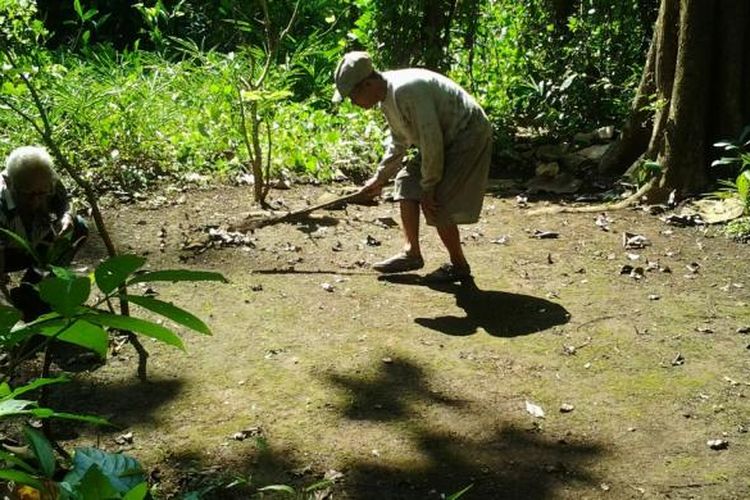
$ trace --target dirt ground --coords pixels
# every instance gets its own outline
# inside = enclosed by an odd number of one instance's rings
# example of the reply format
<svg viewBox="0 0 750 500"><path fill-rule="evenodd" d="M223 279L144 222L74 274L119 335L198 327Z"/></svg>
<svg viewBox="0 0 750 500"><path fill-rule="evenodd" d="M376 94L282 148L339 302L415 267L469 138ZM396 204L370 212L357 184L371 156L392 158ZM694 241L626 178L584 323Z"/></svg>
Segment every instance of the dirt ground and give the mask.
<svg viewBox="0 0 750 500"><path fill-rule="evenodd" d="M750 346L749 247L728 241L714 229L672 227L640 210L610 212L607 232L595 223L596 214L561 214L531 217L513 196L487 196L481 222L462 230L466 254L473 267L475 286L424 287L417 278L446 260L433 229L422 230L426 268L418 273L383 280L368 265L395 252L401 245L397 206L391 203L319 213L306 224L264 227L251 235L251 246L205 248L204 226L239 221L251 208L251 187L221 187L157 195L146 201L109 207L106 216L121 250L147 256L150 268L185 268L221 271L230 284L161 284L153 287L160 296L203 317L215 333L210 338L183 331L188 353L147 341L150 383L143 385L136 377L137 356L128 346L97 371L79 374L57 404L110 417L121 429L85 429L64 445L97 444L109 450L123 450L143 461L163 498L192 490L205 492L203 498L247 498L247 487L281 483L304 487L326 477L336 484L318 497L365 499L437 499L473 485L462 499L695 498L750 499ZM293 210L316 201L328 188L300 187L271 194ZM623 232L645 236L652 244L642 249L624 249ZM91 267L104 253L95 239L80 260ZM533 238L534 230L558 232L556 239ZM712 450L708 440L726 440L726 449ZM132 444L120 437L132 431Z"/></svg>

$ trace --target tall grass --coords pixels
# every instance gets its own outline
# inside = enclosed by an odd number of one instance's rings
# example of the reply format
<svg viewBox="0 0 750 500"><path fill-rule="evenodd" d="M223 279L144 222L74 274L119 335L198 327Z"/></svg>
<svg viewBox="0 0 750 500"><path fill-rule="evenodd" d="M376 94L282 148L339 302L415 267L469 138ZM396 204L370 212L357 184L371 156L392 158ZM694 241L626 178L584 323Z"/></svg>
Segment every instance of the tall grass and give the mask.
<svg viewBox="0 0 750 500"><path fill-rule="evenodd" d="M86 175L102 189L117 187L131 190L144 188L155 179L185 172L204 172L224 180L248 167L237 121L236 96L230 65L243 64L241 60L209 52L200 57L169 61L153 53L142 51L116 52L105 47L97 47L84 57L63 53L51 54L50 65L39 73L38 81L49 104L64 150L79 164L85 166ZM362 113L345 104L338 108L322 107L319 95L315 103L287 101L277 102L271 123L275 173L320 180L330 179L342 171L359 177L377 161L383 137L383 124L377 113ZM34 132L18 116L8 112L0 114L0 153L4 156L15 146L29 142ZM240 72L250 73L253 69L240 67Z"/></svg>

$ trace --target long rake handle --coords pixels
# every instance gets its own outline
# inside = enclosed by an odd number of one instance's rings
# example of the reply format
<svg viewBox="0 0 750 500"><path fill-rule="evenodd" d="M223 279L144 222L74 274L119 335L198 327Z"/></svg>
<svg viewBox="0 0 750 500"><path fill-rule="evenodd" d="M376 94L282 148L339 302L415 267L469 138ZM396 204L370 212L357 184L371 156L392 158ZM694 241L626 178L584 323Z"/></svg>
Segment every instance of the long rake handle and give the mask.
<svg viewBox="0 0 750 500"><path fill-rule="evenodd" d="M365 201L360 192L347 195L319 204L285 214L281 216L257 220L246 220L238 224L235 229L239 231L246 231L280 223L295 221L306 216L315 211L330 208L345 203L349 203L359 201Z"/></svg>

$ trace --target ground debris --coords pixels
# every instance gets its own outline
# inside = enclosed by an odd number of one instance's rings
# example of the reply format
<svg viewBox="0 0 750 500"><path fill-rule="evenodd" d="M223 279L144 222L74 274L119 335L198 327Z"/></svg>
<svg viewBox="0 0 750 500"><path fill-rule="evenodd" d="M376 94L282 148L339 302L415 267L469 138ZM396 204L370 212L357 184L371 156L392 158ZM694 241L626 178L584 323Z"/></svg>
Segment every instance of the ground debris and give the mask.
<svg viewBox="0 0 750 500"><path fill-rule="evenodd" d="M574 405L567 403L562 403L559 410L562 413L569 413L571 412L575 409Z"/></svg>
<svg viewBox="0 0 750 500"><path fill-rule="evenodd" d="M193 238L185 231L182 235L183 241L181 245L181 249L198 253L202 253L211 248L234 247L256 248L249 234L237 231L230 231L223 227L216 225L206 225L195 229L194 232L203 233L197 238Z"/></svg>
<svg viewBox="0 0 750 500"><path fill-rule="evenodd" d="M375 247L381 245L381 241L370 235L367 235L366 238L365 243L367 246L371 246Z"/></svg>
<svg viewBox="0 0 750 500"><path fill-rule="evenodd" d="M611 231L609 225L611 220L606 213L600 213L595 220L595 225L605 232Z"/></svg>
<svg viewBox="0 0 750 500"><path fill-rule="evenodd" d="M623 245L625 249L642 249L652 244L645 236L633 233L627 232L623 232Z"/></svg>
<svg viewBox="0 0 750 500"><path fill-rule="evenodd" d="M254 426L237 432L231 435L231 439L238 441L243 441L249 438L254 437L263 437L264 433L262 428L258 426Z"/></svg>
<svg viewBox="0 0 750 500"><path fill-rule="evenodd" d="M667 224L679 227L685 227L692 226L705 225L706 223L703 219L700 214L695 213L693 214L671 214L661 219L663 221Z"/></svg>
<svg viewBox="0 0 750 500"><path fill-rule="evenodd" d="M127 433L117 436L114 440L116 444L120 445L131 444L133 443L133 439L134 437L133 432L127 432Z"/></svg>
<svg viewBox="0 0 750 500"><path fill-rule="evenodd" d="M621 267L619 273L621 275L627 275L635 280L639 280L645 278L645 271L643 267L636 267L626 264Z"/></svg>
<svg viewBox="0 0 750 500"><path fill-rule="evenodd" d="M545 414L544 410L540 406L528 401L525 401L525 408L527 412L531 415L536 418L544 418Z"/></svg>
<svg viewBox="0 0 750 500"><path fill-rule="evenodd" d="M712 449L715 450L722 450L727 449L729 445L728 441L721 439L711 439L713 440L708 440L706 444Z"/></svg>
<svg viewBox="0 0 750 500"><path fill-rule="evenodd" d="M385 216L383 217L379 217L375 220L375 224L387 229L391 228L396 227L399 225L392 217Z"/></svg>
<svg viewBox="0 0 750 500"><path fill-rule="evenodd" d="M685 359L683 355L682 354L678 352L671 362L672 367L673 366L680 366L684 364L685 363Z"/></svg>
<svg viewBox="0 0 750 500"><path fill-rule="evenodd" d="M552 231L550 231L535 229L530 235L531 238L542 239L556 239L559 237L559 233Z"/></svg>

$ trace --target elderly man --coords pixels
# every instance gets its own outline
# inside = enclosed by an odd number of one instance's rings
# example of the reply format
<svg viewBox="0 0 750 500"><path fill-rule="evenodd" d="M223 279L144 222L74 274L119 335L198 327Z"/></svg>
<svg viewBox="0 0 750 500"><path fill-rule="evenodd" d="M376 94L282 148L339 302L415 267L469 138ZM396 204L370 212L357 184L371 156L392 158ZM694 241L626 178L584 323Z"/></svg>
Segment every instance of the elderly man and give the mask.
<svg viewBox="0 0 750 500"><path fill-rule="evenodd" d="M378 105L383 112L390 128L390 138L386 153L376 172L361 188L362 195L377 196L388 181L395 175L395 200L399 201L405 243L401 252L372 266L375 270L385 273L405 272L420 269L424 264L419 241L420 205L428 225L435 226L451 261L425 276L427 282L455 282L470 279L471 271L461 246L458 225L474 223L479 219L488 176L491 154L492 129L483 109L465 90L445 76L423 69L407 69L379 72L374 69L370 56L364 52L349 52L343 58L335 71L336 101L349 96L352 103L366 110ZM413 144L421 152L421 165L401 165L406 149Z"/></svg>
<svg viewBox="0 0 750 500"><path fill-rule="evenodd" d="M84 220L71 214L67 193L53 168L53 161L45 149L34 146L25 146L13 150L7 158L5 169L0 176L0 227L16 234L26 240L44 262L38 263L5 234L0 234L0 278L4 284L8 282L7 272L26 270L21 286L10 291L11 302L23 312L26 322L44 312L46 308L31 285L40 281L41 276L34 266L40 264L67 265L88 234ZM54 242L66 239L65 245L55 245L61 252L51 252Z"/></svg>

